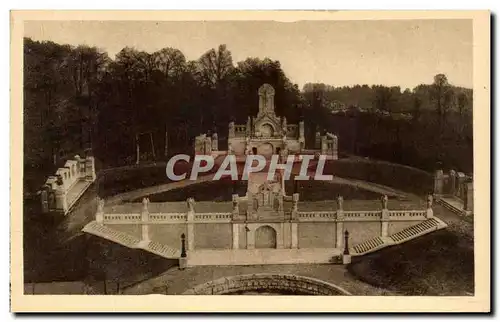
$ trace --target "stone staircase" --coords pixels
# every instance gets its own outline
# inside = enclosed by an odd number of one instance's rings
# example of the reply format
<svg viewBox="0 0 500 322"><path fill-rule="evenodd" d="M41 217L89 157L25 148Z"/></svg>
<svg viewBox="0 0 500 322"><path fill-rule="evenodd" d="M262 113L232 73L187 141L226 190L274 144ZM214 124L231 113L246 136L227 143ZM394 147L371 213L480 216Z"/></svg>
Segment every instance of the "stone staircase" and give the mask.
<svg viewBox="0 0 500 322"><path fill-rule="evenodd" d="M180 250L174 248L160 243L155 241L150 241L145 248L144 246L143 249L156 254L163 257L168 258L179 258L180 256Z"/></svg>
<svg viewBox="0 0 500 322"><path fill-rule="evenodd" d="M361 243L358 244L353 247L352 248L351 253L356 254L364 254L370 252L372 252L380 248L385 246L384 240L380 237L375 237L377 238L370 239Z"/></svg>
<svg viewBox="0 0 500 322"><path fill-rule="evenodd" d="M180 251L174 248L155 241L142 241L138 238L104 225L100 224L95 221L92 221L85 226L82 231L108 240L132 249L141 249L169 259L180 257Z"/></svg>
<svg viewBox="0 0 500 322"><path fill-rule="evenodd" d="M400 244L413 239L440 229L446 228L448 225L438 218L434 217L426 220L418 224L406 228L401 231L387 237L376 237L355 245L349 249L352 256L359 256L374 252L380 249L393 245Z"/></svg>
<svg viewBox="0 0 500 322"><path fill-rule="evenodd" d="M439 204L448 210L458 215L463 216L467 216L472 215L472 211L468 211L464 209L463 205L463 201L455 197L442 197L437 199L437 203Z"/></svg>
<svg viewBox="0 0 500 322"><path fill-rule="evenodd" d="M396 244L404 242L439 229L440 222L434 218L430 218L414 226L411 226L401 231L390 236L390 239Z"/></svg>

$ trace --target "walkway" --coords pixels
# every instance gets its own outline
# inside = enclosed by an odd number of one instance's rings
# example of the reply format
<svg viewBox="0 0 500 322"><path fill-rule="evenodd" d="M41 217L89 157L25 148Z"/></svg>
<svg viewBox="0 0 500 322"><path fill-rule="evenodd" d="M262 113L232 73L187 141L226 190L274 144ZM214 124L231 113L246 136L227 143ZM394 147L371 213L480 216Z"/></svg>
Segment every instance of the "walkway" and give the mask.
<svg viewBox="0 0 500 322"><path fill-rule="evenodd" d="M198 285L221 278L230 276L262 273L291 274L319 279L336 285L346 290L354 295L395 295L387 290L374 287L370 285L357 280L349 274L343 266L339 265L303 264L295 264L293 265L264 265L242 266L213 266L193 267L180 270L174 267L158 277L142 282L122 290L122 294L129 295L149 294L154 293L172 295L181 294L190 289Z"/></svg>

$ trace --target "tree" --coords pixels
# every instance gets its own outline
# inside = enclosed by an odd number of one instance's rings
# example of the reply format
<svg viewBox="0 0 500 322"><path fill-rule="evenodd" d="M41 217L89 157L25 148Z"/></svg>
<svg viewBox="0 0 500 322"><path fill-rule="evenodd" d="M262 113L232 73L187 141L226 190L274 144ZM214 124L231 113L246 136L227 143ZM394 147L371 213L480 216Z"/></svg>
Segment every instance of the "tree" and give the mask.
<svg viewBox="0 0 500 322"><path fill-rule="evenodd" d="M441 129L445 120L446 111L450 108L453 96L450 85L447 78L445 74L438 74L434 76L434 81L431 87L431 98L435 103L436 109L438 116L438 122L440 129Z"/></svg>
<svg viewBox="0 0 500 322"><path fill-rule="evenodd" d="M374 106L377 110L389 113L390 112L392 111L393 103L393 93L390 88L383 86L374 86L375 93L373 94L375 95L373 103Z"/></svg>

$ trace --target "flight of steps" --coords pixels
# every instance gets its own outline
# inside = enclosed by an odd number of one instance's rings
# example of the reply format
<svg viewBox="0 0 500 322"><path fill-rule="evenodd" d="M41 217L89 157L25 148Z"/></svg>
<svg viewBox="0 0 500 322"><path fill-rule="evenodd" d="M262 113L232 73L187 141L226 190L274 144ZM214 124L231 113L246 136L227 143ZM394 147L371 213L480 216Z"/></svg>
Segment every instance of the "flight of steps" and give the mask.
<svg viewBox="0 0 500 322"><path fill-rule="evenodd" d="M108 226L105 226L96 222L97 221L92 221L85 226L82 230L84 232L95 235L100 237L114 242L129 248L138 248L139 242L140 244L140 239L136 237L120 231L113 229Z"/></svg>
<svg viewBox="0 0 500 322"><path fill-rule="evenodd" d="M377 238L370 239L361 243L358 244L353 247L351 253L358 254L363 254L368 252L372 252L381 247L381 246L384 247L384 242L381 237L375 237Z"/></svg>
<svg viewBox="0 0 500 322"><path fill-rule="evenodd" d="M358 256L367 254L392 245L400 244L437 230L447 227L447 224L440 220L439 218L434 217L426 220L418 224L406 228L401 231L387 237L376 237L358 244L350 248L350 254L353 256Z"/></svg>
<svg viewBox="0 0 500 322"><path fill-rule="evenodd" d="M146 246L141 248L143 249L156 254L163 257L168 258L179 258L180 256L180 250L179 250L155 241L150 241Z"/></svg>
<svg viewBox="0 0 500 322"><path fill-rule="evenodd" d="M390 237L394 242L396 244L404 242L439 229L440 223L436 218L430 218L422 222L413 226L408 227L401 231L390 236Z"/></svg>
<svg viewBox="0 0 500 322"><path fill-rule="evenodd" d="M437 199L437 201L438 205L439 204L448 210L458 215L462 216L467 215L471 215L473 211L467 211L463 209L463 202L458 199L459 198L451 197L444 197Z"/></svg>
<svg viewBox="0 0 500 322"><path fill-rule="evenodd" d="M108 240L132 249L141 249L166 258L180 258L180 251L174 248L155 241L142 241L138 238L104 225L100 224L95 221L92 221L85 226L82 231Z"/></svg>

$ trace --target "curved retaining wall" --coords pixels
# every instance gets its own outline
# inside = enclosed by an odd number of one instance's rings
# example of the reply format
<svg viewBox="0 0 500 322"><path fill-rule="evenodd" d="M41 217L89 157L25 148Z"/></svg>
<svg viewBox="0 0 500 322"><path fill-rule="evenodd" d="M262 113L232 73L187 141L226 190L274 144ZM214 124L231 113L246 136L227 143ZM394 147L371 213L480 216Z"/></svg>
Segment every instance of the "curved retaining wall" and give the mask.
<svg viewBox="0 0 500 322"><path fill-rule="evenodd" d="M294 293L312 295L351 295L349 292L333 284L317 279L309 277L286 274L250 274L222 278L199 285L182 293L185 295L228 295L241 292L264 291L275 293L286 292L287 294Z"/></svg>
<svg viewBox="0 0 500 322"><path fill-rule="evenodd" d="M433 175L423 170L403 165L381 161L358 159L343 159L339 160L330 160L326 162L323 173L345 178L361 180L380 184L400 190L409 192L421 195L425 195L433 192L434 179Z"/></svg>

